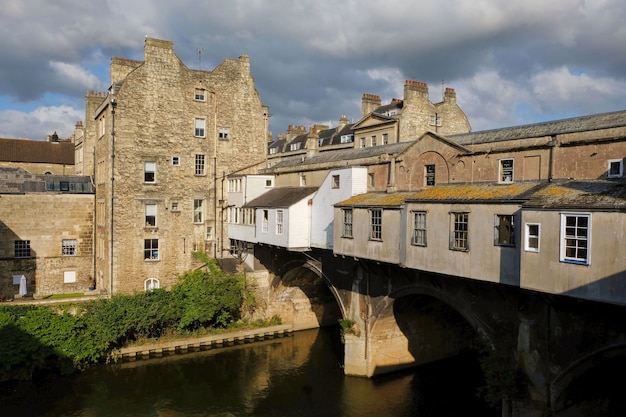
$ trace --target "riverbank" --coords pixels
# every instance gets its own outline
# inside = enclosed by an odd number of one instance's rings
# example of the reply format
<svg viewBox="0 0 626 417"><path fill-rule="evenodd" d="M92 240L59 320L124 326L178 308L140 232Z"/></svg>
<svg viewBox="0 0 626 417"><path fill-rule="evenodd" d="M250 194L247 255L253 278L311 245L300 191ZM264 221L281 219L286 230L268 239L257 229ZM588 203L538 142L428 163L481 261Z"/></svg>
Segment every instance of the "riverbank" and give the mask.
<svg viewBox="0 0 626 417"><path fill-rule="evenodd" d="M125 347L114 353L114 358L123 362L163 357L164 355L181 354L219 348L238 344L251 343L285 336L293 332L293 325L275 325L267 327L261 328L244 329L225 333L165 341Z"/></svg>

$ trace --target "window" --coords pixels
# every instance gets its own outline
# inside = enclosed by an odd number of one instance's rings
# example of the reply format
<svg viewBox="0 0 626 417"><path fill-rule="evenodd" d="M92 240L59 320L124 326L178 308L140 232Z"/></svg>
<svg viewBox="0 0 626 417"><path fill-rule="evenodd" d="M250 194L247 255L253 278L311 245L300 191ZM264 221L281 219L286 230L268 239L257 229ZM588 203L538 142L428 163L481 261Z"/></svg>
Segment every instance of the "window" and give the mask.
<svg viewBox="0 0 626 417"><path fill-rule="evenodd" d="M157 208L156 204L146 204L145 207L145 226L148 227L156 227L157 224L156 221Z"/></svg>
<svg viewBox="0 0 626 417"><path fill-rule="evenodd" d="M229 129L225 127L220 127L218 130L218 138L222 140L228 140L229 138Z"/></svg>
<svg viewBox="0 0 626 417"><path fill-rule="evenodd" d="M501 246L515 246L515 234L514 215L496 215L495 218L494 245Z"/></svg>
<svg viewBox="0 0 626 417"><path fill-rule="evenodd" d="M344 209L343 212L343 228L342 237L351 238L353 237L353 213L352 209Z"/></svg>
<svg viewBox="0 0 626 417"><path fill-rule="evenodd" d="M205 90L201 88L196 88L195 91L194 99L197 101L205 101Z"/></svg>
<svg viewBox="0 0 626 417"><path fill-rule="evenodd" d="M361 138L360 139L360 148L365 148L366 146L366 139L367 138L363 137Z"/></svg>
<svg viewBox="0 0 626 417"><path fill-rule="evenodd" d="M62 255L65 256L73 256L77 254L77 240L73 239L63 239L62 242Z"/></svg>
<svg viewBox="0 0 626 417"><path fill-rule="evenodd" d="M318 139L318 147L324 146L323 145L324 140L323 138L319 138L321 139Z"/></svg>
<svg viewBox="0 0 626 417"><path fill-rule="evenodd" d="M75 283L76 281L76 271L64 271L63 277L64 281L62 282L67 283Z"/></svg>
<svg viewBox="0 0 626 417"><path fill-rule="evenodd" d="M160 288L160 283L158 279L156 278L149 278L144 281L144 287L145 291L149 291Z"/></svg>
<svg viewBox="0 0 626 417"><path fill-rule="evenodd" d="M283 210L277 210L276 215L276 234L280 236L283 232L283 224L284 214Z"/></svg>
<svg viewBox="0 0 626 417"><path fill-rule="evenodd" d="M205 136L205 119L200 118L196 118L195 121L195 131L194 136L204 138Z"/></svg>
<svg viewBox="0 0 626 417"><path fill-rule="evenodd" d="M301 147L301 143L299 142L295 143L290 144L290 151L292 151L299 150Z"/></svg>
<svg viewBox="0 0 626 417"><path fill-rule="evenodd" d="M561 261L585 264L589 264L590 228L590 214L585 214L563 213L561 216L561 238L560 259Z"/></svg>
<svg viewBox="0 0 626 417"><path fill-rule="evenodd" d="M383 133L382 136L382 144L384 145L388 144L388 135L387 133Z"/></svg>
<svg viewBox="0 0 626 417"><path fill-rule="evenodd" d="M211 226L207 226L206 231L206 240L213 240L213 227Z"/></svg>
<svg viewBox="0 0 626 417"><path fill-rule="evenodd" d="M452 213L453 219L453 223L451 236L450 243L450 249L455 250L467 251L469 249L468 242L468 221L469 213Z"/></svg>
<svg viewBox="0 0 626 417"><path fill-rule="evenodd" d="M371 209L370 212L370 232L371 230L370 236L371 240L382 240L382 209Z"/></svg>
<svg viewBox="0 0 626 417"><path fill-rule="evenodd" d="M195 155L195 175L205 175L205 155L202 155L199 154Z"/></svg>
<svg viewBox="0 0 626 417"><path fill-rule="evenodd" d="M18 240L14 241L14 254L15 258L27 258L31 257L31 253L30 240Z"/></svg>
<svg viewBox="0 0 626 417"><path fill-rule="evenodd" d="M172 156L171 163L172 161L172 166L180 166L180 157L178 156Z"/></svg>
<svg viewBox="0 0 626 417"><path fill-rule="evenodd" d="M278 150L278 148L276 147L270 147L269 150L269 154L276 154Z"/></svg>
<svg viewBox="0 0 626 417"><path fill-rule="evenodd" d="M333 175L332 178L332 187L333 189L337 189L340 188L340 176L338 175Z"/></svg>
<svg viewBox="0 0 626 417"><path fill-rule="evenodd" d="M377 139L375 135L371 136L371 146L377 146Z"/></svg>
<svg viewBox="0 0 626 417"><path fill-rule="evenodd" d="M354 141L354 135L350 134L351 135L342 135L340 139L340 143L350 143Z"/></svg>
<svg viewBox="0 0 626 417"><path fill-rule="evenodd" d="M425 181L427 186L434 186L435 184L435 166L436 165L433 164L429 165L425 165L425 175L426 181Z"/></svg>
<svg viewBox="0 0 626 417"><path fill-rule="evenodd" d="M203 221L203 200L201 199L194 199L194 203L193 222L196 223L202 223Z"/></svg>
<svg viewBox="0 0 626 417"><path fill-rule="evenodd" d="M69 191L70 189L69 182L67 181L60 181L60 191Z"/></svg>
<svg viewBox="0 0 626 417"><path fill-rule="evenodd" d="M608 163L608 170L607 174L608 178L619 178L623 176L623 160L609 160Z"/></svg>
<svg viewBox="0 0 626 417"><path fill-rule="evenodd" d="M525 250L531 252L539 252L540 246L540 224L534 223L525 223Z"/></svg>
<svg viewBox="0 0 626 417"><path fill-rule="evenodd" d="M368 183L369 187L374 187L375 185L375 175L373 173L369 173L368 176Z"/></svg>
<svg viewBox="0 0 626 417"><path fill-rule="evenodd" d="M176 212L180 211L179 202L177 201L171 201L171 210L172 212Z"/></svg>
<svg viewBox="0 0 626 417"><path fill-rule="evenodd" d="M413 212L413 235L412 244L419 246L427 246L426 221L426 212L421 211Z"/></svg>
<svg viewBox="0 0 626 417"><path fill-rule="evenodd" d="M266 179L265 182L265 187L272 187L273 185L273 180L271 179Z"/></svg>
<svg viewBox="0 0 626 417"><path fill-rule="evenodd" d="M442 126L442 118L436 114L430 116L430 120L429 124L432 126L436 126L438 127Z"/></svg>
<svg viewBox="0 0 626 417"><path fill-rule="evenodd" d="M268 233L269 227L269 214L268 210L264 209L262 212L263 217L262 220L262 232L264 233Z"/></svg>
<svg viewBox="0 0 626 417"><path fill-rule="evenodd" d="M144 239L144 260L159 260L159 246L158 239Z"/></svg>
<svg viewBox="0 0 626 417"><path fill-rule="evenodd" d="M144 165L144 182L147 183L153 183L155 182L155 178L156 164L155 162L145 162Z"/></svg>
<svg viewBox="0 0 626 417"><path fill-rule="evenodd" d="M300 186L306 186L306 176L304 175L300 175Z"/></svg>
<svg viewBox="0 0 626 417"><path fill-rule="evenodd" d="M500 162L500 171L499 182L512 182L514 178L514 159L503 159L498 162Z"/></svg>

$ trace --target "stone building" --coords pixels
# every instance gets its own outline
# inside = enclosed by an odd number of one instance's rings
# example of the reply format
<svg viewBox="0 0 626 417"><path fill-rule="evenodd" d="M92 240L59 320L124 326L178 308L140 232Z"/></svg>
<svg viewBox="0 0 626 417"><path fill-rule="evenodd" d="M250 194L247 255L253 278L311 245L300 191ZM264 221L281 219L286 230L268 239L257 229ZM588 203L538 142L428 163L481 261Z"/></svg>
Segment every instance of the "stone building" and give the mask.
<svg viewBox="0 0 626 417"><path fill-rule="evenodd" d="M19 167L1 167L0 175L0 299L14 299L18 294L21 275L25 277L26 283L25 295L39 297L55 294L86 292L93 284L94 188L89 177L72 175L32 174Z"/></svg>
<svg viewBox="0 0 626 417"><path fill-rule="evenodd" d="M85 124L77 124L76 147L82 175L95 175L95 274L98 288L110 293L128 293L156 287L169 287L176 282L177 274L201 265L192 252L203 251L212 257L221 257L227 237L223 222L226 199L223 189L226 174L249 170L264 162L268 137L268 108L262 104L251 74L249 56L225 60L212 71L190 69L176 56L171 42L146 38L143 61L113 57L111 63L109 92L87 92Z"/></svg>

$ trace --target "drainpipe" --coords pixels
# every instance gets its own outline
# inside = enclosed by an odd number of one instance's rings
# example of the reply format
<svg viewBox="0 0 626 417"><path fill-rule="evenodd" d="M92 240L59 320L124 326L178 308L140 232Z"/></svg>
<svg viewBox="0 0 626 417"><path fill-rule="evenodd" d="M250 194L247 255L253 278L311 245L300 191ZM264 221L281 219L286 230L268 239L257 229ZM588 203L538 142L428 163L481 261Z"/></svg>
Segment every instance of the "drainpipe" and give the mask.
<svg viewBox="0 0 626 417"><path fill-rule="evenodd" d="M114 190L115 148L115 110L117 103L115 99L110 100L112 119L111 138L111 188L110 229L110 296L113 297L113 269L114 257L113 253L114 249L113 237L114 231L114 206L115 194Z"/></svg>
<svg viewBox="0 0 626 417"><path fill-rule="evenodd" d="M552 183L553 177L553 173L554 153L554 149L556 145L557 142L556 135L552 135L551 138L552 138L550 142L549 143L549 162L548 181Z"/></svg>

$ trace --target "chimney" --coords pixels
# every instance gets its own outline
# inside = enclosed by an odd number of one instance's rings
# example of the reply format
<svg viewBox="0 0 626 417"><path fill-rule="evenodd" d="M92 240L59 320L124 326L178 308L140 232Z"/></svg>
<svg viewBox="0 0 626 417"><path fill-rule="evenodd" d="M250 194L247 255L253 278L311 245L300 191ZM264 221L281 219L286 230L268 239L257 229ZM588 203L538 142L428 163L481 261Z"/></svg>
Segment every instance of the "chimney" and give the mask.
<svg viewBox="0 0 626 417"><path fill-rule="evenodd" d="M349 123L347 116L344 114L342 114L340 119L339 122L338 130L340 130L344 127Z"/></svg>
<svg viewBox="0 0 626 417"><path fill-rule="evenodd" d="M380 96L364 93L362 97L362 112L361 117L364 117L371 113L381 106L381 100Z"/></svg>
<svg viewBox="0 0 626 417"><path fill-rule="evenodd" d="M428 87L427 83L416 81L410 80L406 80L404 87L404 100L408 100L412 98L419 100L429 100Z"/></svg>
<svg viewBox="0 0 626 417"><path fill-rule="evenodd" d="M447 87L446 89L445 87L444 98L444 102L451 104L456 104L456 93L454 89L452 88Z"/></svg>

